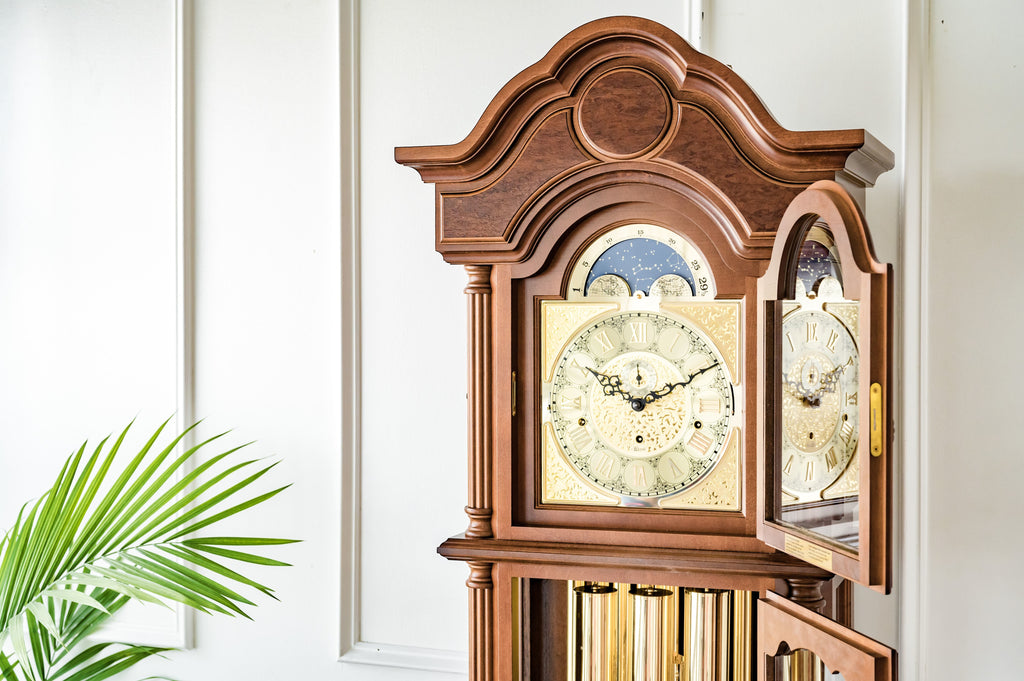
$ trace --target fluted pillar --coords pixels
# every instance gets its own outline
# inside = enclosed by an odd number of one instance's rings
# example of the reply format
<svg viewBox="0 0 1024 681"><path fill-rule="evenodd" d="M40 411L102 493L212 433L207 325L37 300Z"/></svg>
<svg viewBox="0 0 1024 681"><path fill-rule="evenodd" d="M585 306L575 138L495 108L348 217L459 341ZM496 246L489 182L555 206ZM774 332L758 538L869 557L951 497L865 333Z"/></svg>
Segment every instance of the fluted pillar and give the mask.
<svg viewBox="0 0 1024 681"><path fill-rule="evenodd" d="M491 293L490 277L491 265L466 265L469 281L465 291L468 301L468 336L469 364L468 407L469 428L468 433L469 473L468 504L465 510L470 519L465 535L471 538L485 538L493 536L491 521L492 513L491 489L492 449L492 416Z"/></svg>
<svg viewBox="0 0 1024 681"><path fill-rule="evenodd" d="M493 624L494 594L492 575L493 563L469 562L470 575L466 583L469 588L470 623L469 660L469 681L493 681L493 651L494 635Z"/></svg>

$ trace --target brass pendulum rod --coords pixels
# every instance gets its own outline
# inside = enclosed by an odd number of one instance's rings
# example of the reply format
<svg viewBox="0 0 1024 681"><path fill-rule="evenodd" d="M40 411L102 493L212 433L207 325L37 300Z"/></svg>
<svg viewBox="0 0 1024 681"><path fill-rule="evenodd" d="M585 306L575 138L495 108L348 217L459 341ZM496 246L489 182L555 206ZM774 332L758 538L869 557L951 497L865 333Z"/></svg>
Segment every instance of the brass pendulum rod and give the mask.
<svg viewBox="0 0 1024 681"><path fill-rule="evenodd" d="M718 641L720 630L719 623L718 592L710 590L686 589L684 593L684 604L683 613L686 636L684 640L684 664L686 672L683 678L687 681L720 681L719 670L721 658Z"/></svg>
<svg viewBox="0 0 1024 681"><path fill-rule="evenodd" d="M597 582L574 582L569 584L571 600L569 633L570 659L568 681L749 681L753 680L753 616L754 594L749 591L699 589ZM814 666L811 659L798 656L780 658L780 681L825 681L823 676L813 674L821 665Z"/></svg>
<svg viewBox="0 0 1024 681"><path fill-rule="evenodd" d="M733 591L732 599L732 681L752 681L753 598L753 593L749 591Z"/></svg>
<svg viewBox="0 0 1024 681"><path fill-rule="evenodd" d="M618 681L617 639L618 607L616 586L606 583L586 582L573 588L576 612L575 671L575 681Z"/></svg>
<svg viewBox="0 0 1024 681"><path fill-rule="evenodd" d="M671 677L675 654L673 642L676 638L673 614L672 590L650 585L636 585L630 591L633 603L632 649L633 655L630 681L668 681Z"/></svg>

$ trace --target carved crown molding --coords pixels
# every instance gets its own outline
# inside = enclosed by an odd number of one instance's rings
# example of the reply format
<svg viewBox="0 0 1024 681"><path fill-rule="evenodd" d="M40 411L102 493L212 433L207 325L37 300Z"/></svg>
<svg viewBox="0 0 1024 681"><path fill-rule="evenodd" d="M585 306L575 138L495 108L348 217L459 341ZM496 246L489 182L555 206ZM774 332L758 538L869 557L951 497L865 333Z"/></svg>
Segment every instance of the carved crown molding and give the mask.
<svg viewBox="0 0 1024 681"><path fill-rule="evenodd" d="M791 131L778 124L748 85L727 66L698 52L672 31L652 21L634 17L611 17L586 24L563 37L540 61L520 73L499 91L467 138L453 145L396 148L396 161L416 169L424 181L437 184L437 248L450 262L514 262L527 258L544 231L523 222L534 205L553 206L549 193L581 173L590 176L617 172L625 161L654 177L673 178L681 171L698 175L736 202L735 251L757 250L763 236L773 234L786 204L801 190L819 179L840 180L858 186L872 186L878 175L894 165L894 154L864 130Z"/></svg>

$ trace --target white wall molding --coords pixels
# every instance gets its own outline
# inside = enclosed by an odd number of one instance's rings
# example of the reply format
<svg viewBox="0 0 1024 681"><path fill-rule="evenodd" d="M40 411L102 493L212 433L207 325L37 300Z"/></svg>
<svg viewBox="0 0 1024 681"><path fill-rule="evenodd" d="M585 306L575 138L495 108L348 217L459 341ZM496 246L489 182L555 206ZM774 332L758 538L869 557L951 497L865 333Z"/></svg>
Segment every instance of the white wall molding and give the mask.
<svg viewBox="0 0 1024 681"><path fill-rule="evenodd" d="M361 380L360 328L361 324L360 216L360 0L342 0L339 7L339 24L341 164L341 216L342 330L341 334L342 392L341 565L341 597L339 623L339 659L341 663L409 669L430 673L467 675L469 657L463 652L362 641L361 636L360 572L361 552L360 530L361 422L360 388Z"/></svg>
<svg viewBox="0 0 1024 681"><path fill-rule="evenodd" d="M194 41L193 0L173 0L175 91L175 198L176 290L176 331L175 346L176 410L171 431L176 433L195 422L195 380L194 207ZM94 638L98 640L131 642L137 644L189 648L194 647L194 611L182 604L172 603L173 612L164 617L146 622L135 621L130 611L107 625ZM195 444L194 435L190 432L178 447L182 452Z"/></svg>
<svg viewBox="0 0 1024 681"><path fill-rule="evenodd" d="M466 676L468 667L468 654L455 651L451 651L357 641L343 657L341 661L348 663L392 667Z"/></svg>
<svg viewBox="0 0 1024 681"><path fill-rule="evenodd" d="M903 148L904 168L901 202L900 277L899 300L902 346L899 350L900 364L900 410L897 414L901 471L899 491L902 502L902 541L898 553L900 597L899 644L901 677L909 681L922 681L928 678L926 666L927 654L922 625L927 619L928 544L927 511L927 416L923 400L928 394L928 355L927 329L928 325L928 239L930 112L930 0L907 0L905 8L905 38Z"/></svg>
<svg viewBox="0 0 1024 681"><path fill-rule="evenodd" d="M177 388L176 423L179 430L195 422L195 296L194 243L195 227L194 86L195 82L193 0L175 0L175 41L176 199L176 308L177 312L176 361ZM176 647L190 648L194 646L194 611L177 602L174 606L176 626L172 638ZM180 445L182 451L195 445L195 433L191 430Z"/></svg>
<svg viewBox="0 0 1024 681"><path fill-rule="evenodd" d="M360 105L359 86L359 0L342 0L339 4L339 47L341 170L341 320L341 403L342 407L341 430L342 445L340 579L339 657L343 661L354 653L359 642L360 616L360 492L361 414L359 398L361 378L360 327L361 291L360 256L359 109Z"/></svg>
<svg viewBox="0 0 1024 681"><path fill-rule="evenodd" d="M686 39L695 50L708 53L706 37L709 33L705 30L706 22L710 14L712 0L688 0L687 5L687 32Z"/></svg>

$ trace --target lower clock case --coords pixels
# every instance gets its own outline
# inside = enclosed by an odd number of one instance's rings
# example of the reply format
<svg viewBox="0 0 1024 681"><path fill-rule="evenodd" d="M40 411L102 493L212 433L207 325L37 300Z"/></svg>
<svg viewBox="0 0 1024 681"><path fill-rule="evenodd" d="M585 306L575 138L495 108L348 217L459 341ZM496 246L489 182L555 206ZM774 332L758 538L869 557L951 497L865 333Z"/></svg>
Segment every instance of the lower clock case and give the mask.
<svg viewBox="0 0 1024 681"><path fill-rule="evenodd" d="M677 587L660 585L533 579L515 579L512 594L523 630L518 632L516 657L521 667L515 678L574 681L750 681L758 678L756 665L757 607L764 599L755 591ZM767 674L778 681L841 681L811 649L789 650L784 646L765 658Z"/></svg>

